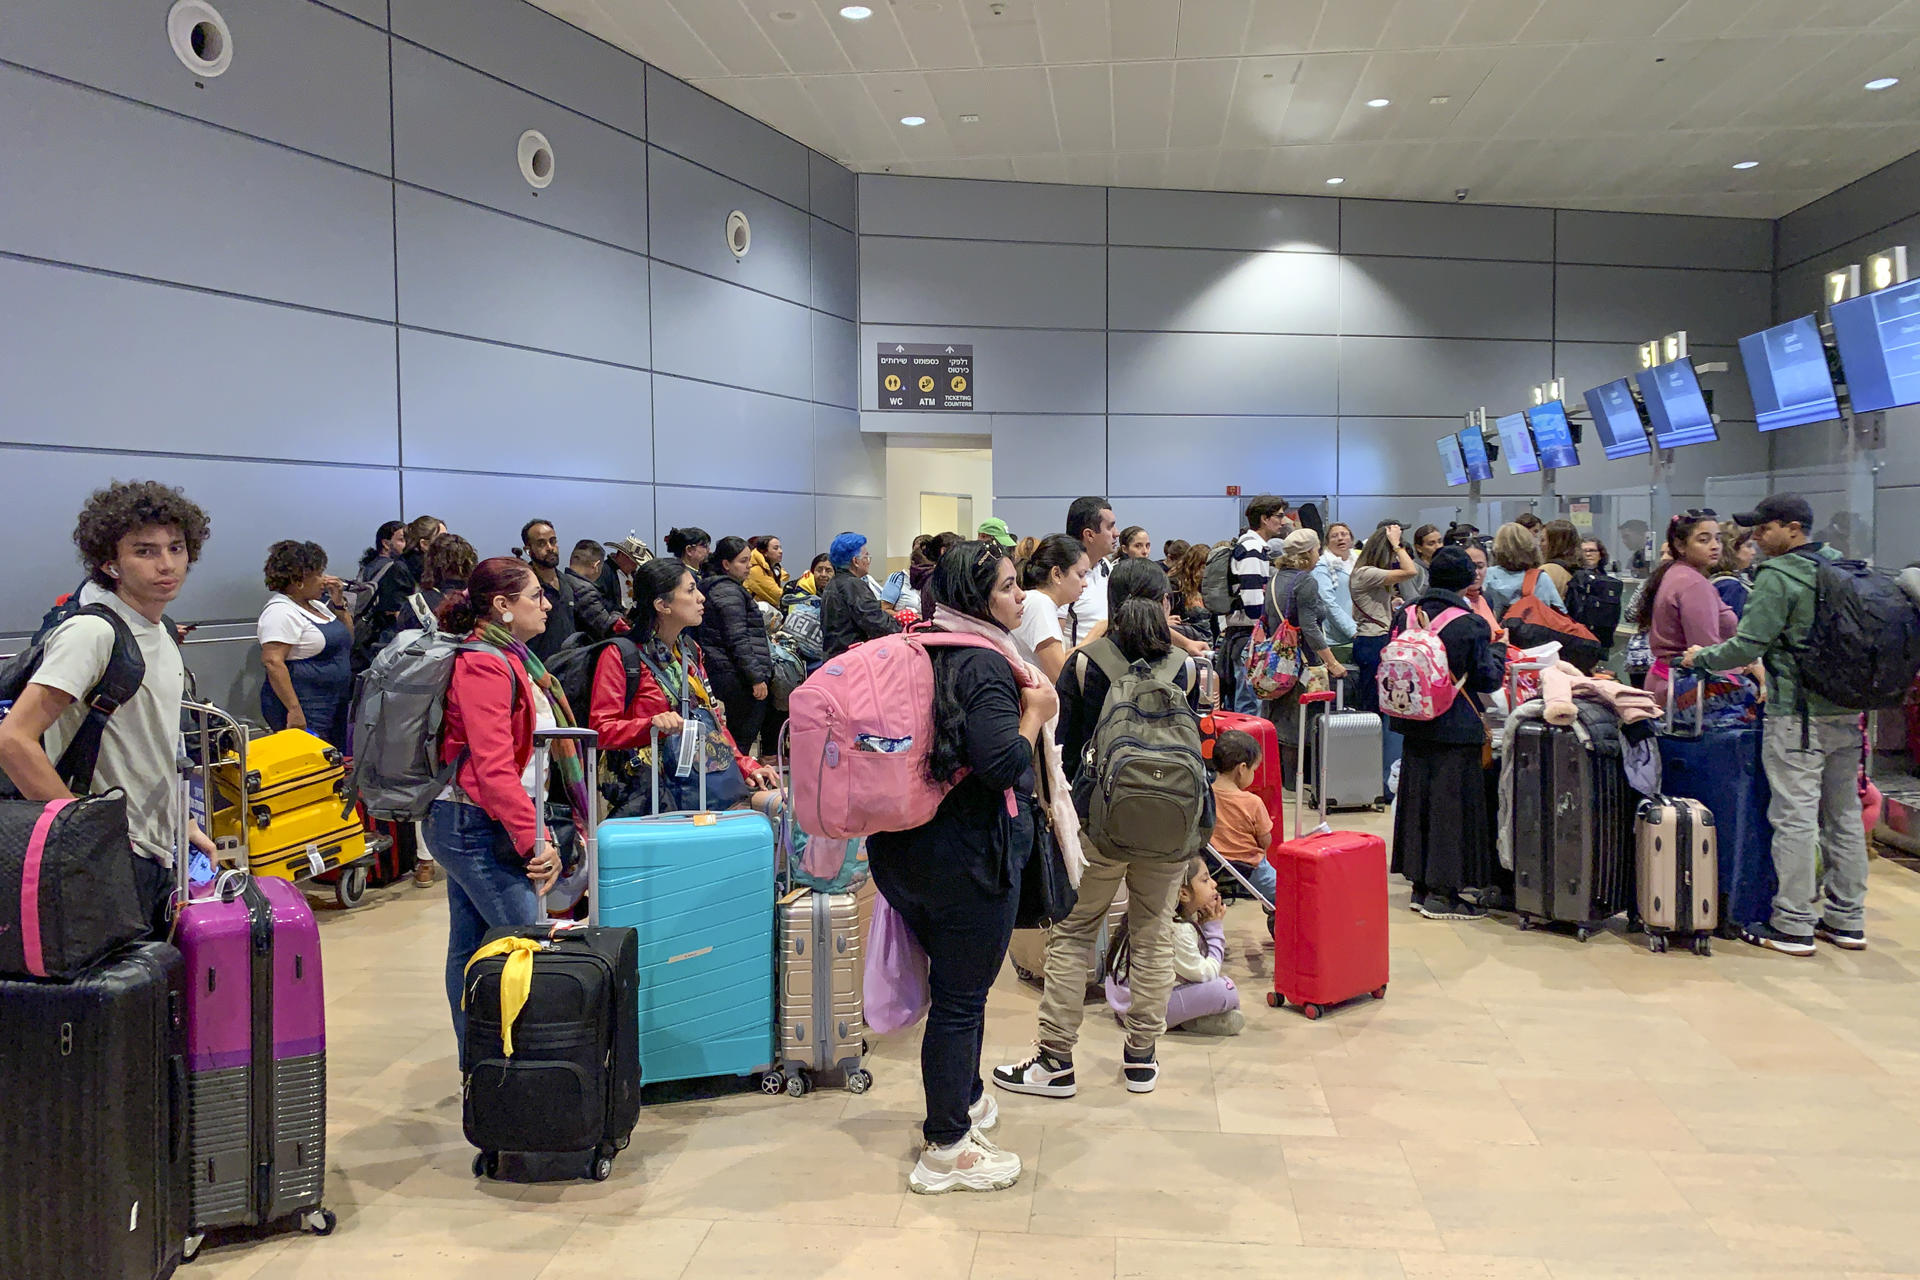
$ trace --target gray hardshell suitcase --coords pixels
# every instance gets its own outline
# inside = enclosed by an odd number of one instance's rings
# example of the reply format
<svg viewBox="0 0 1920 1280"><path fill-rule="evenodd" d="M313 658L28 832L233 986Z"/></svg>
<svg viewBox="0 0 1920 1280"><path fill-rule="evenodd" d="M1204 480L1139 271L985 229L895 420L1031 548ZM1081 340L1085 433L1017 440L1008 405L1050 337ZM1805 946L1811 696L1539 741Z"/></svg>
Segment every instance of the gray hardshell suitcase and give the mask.
<svg viewBox="0 0 1920 1280"><path fill-rule="evenodd" d="M1308 776L1319 780L1310 787L1311 800L1315 807L1328 811L1374 808L1386 802L1382 793L1383 719L1376 713L1346 709L1347 681L1336 682L1334 706L1308 721L1313 739L1311 749L1318 757L1309 765ZM1317 794L1324 787L1325 796Z"/></svg>
<svg viewBox="0 0 1920 1280"><path fill-rule="evenodd" d="M1511 810L1507 816L1515 880L1515 908L1523 930L1537 921L1571 924L1582 942L1605 921L1634 905L1635 822L1638 798L1626 778L1617 724L1606 709L1576 701L1581 729L1528 719L1515 727L1502 765L1510 774Z"/></svg>
<svg viewBox="0 0 1920 1280"><path fill-rule="evenodd" d="M788 892L779 903L781 934L777 1012L779 1023L779 1078L769 1074L767 1084L783 1077L786 1091L797 1098L812 1089L814 1073L837 1074L851 1093L865 1093L872 1084L871 1074L861 1065L866 1052L864 1009L864 956L858 894L828 894L802 888Z"/></svg>

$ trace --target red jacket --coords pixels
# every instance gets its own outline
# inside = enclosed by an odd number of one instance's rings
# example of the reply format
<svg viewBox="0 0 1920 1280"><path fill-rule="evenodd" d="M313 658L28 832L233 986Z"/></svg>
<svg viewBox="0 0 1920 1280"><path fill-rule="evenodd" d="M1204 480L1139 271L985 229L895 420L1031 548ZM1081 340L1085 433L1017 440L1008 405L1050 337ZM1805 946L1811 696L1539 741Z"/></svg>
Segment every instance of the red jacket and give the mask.
<svg viewBox="0 0 1920 1280"><path fill-rule="evenodd" d="M441 759L450 763L464 748L470 753L457 772L456 783L486 814L503 824L522 856L530 856L539 830L534 805L523 784L524 771L532 755L535 724L534 689L521 661L509 653L462 652L456 656L447 694Z"/></svg>
<svg viewBox="0 0 1920 1280"><path fill-rule="evenodd" d="M668 696L650 669L643 665L632 704L623 706L626 680L622 659L617 646L608 646L597 661L588 725L599 734L598 745L601 751L649 747L653 718L677 710L677 705ZM738 767L749 776L759 765L741 754L723 723L722 732L726 734ZM690 639L682 639L682 654L691 653L700 682L706 683L705 668L696 645Z"/></svg>

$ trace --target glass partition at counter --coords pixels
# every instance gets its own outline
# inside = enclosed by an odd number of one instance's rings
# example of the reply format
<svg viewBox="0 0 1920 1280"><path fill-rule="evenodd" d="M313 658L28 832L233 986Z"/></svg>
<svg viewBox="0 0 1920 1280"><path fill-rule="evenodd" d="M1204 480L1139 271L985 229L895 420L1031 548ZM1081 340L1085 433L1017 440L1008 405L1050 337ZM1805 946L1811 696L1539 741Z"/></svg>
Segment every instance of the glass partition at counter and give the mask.
<svg viewBox="0 0 1920 1280"><path fill-rule="evenodd" d="M1752 510L1759 499L1770 493L1795 493L1805 498L1813 509L1816 527L1808 531L1810 538L1834 544L1845 556L1872 559L1876 557L1877 495L1871 483L1860 485L1855 468L1843 462L1759 473L1710 477L1705 482L1705 504L1726 519L1736 512Z"/></svg>

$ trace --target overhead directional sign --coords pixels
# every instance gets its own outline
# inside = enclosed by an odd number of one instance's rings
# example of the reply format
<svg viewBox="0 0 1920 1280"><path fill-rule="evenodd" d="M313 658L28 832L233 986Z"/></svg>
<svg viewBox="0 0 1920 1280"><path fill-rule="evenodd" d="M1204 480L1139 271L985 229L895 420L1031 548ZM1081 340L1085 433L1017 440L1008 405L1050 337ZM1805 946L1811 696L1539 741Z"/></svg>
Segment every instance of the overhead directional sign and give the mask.
<svg viewBox="0 0 1920 1280"><path fill-rule="evenodd" d="M974 406L973 346L967 344L909 343L879 343L878 348L878 406L883 410L971 412Z"/></svg>

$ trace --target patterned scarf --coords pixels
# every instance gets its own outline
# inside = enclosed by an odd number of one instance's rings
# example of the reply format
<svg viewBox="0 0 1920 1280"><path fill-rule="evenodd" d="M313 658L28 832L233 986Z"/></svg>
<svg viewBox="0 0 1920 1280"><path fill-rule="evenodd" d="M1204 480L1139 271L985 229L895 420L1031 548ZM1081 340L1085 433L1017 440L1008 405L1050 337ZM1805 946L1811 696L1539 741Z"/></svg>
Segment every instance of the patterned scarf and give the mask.
<svg viewBox="0 0 1920 1280"><path fill-rule="evenodd" d="M535 687L548 699L557 727L577 727L578 723L558 682L524 643L514 638L504 626L486 620L475 630L476 637L519 658ZM584 764L577 744L570 739L556 739L549 744L550 767L564 789L577 824L592 824L594 815L585 789Z"/></svg>

